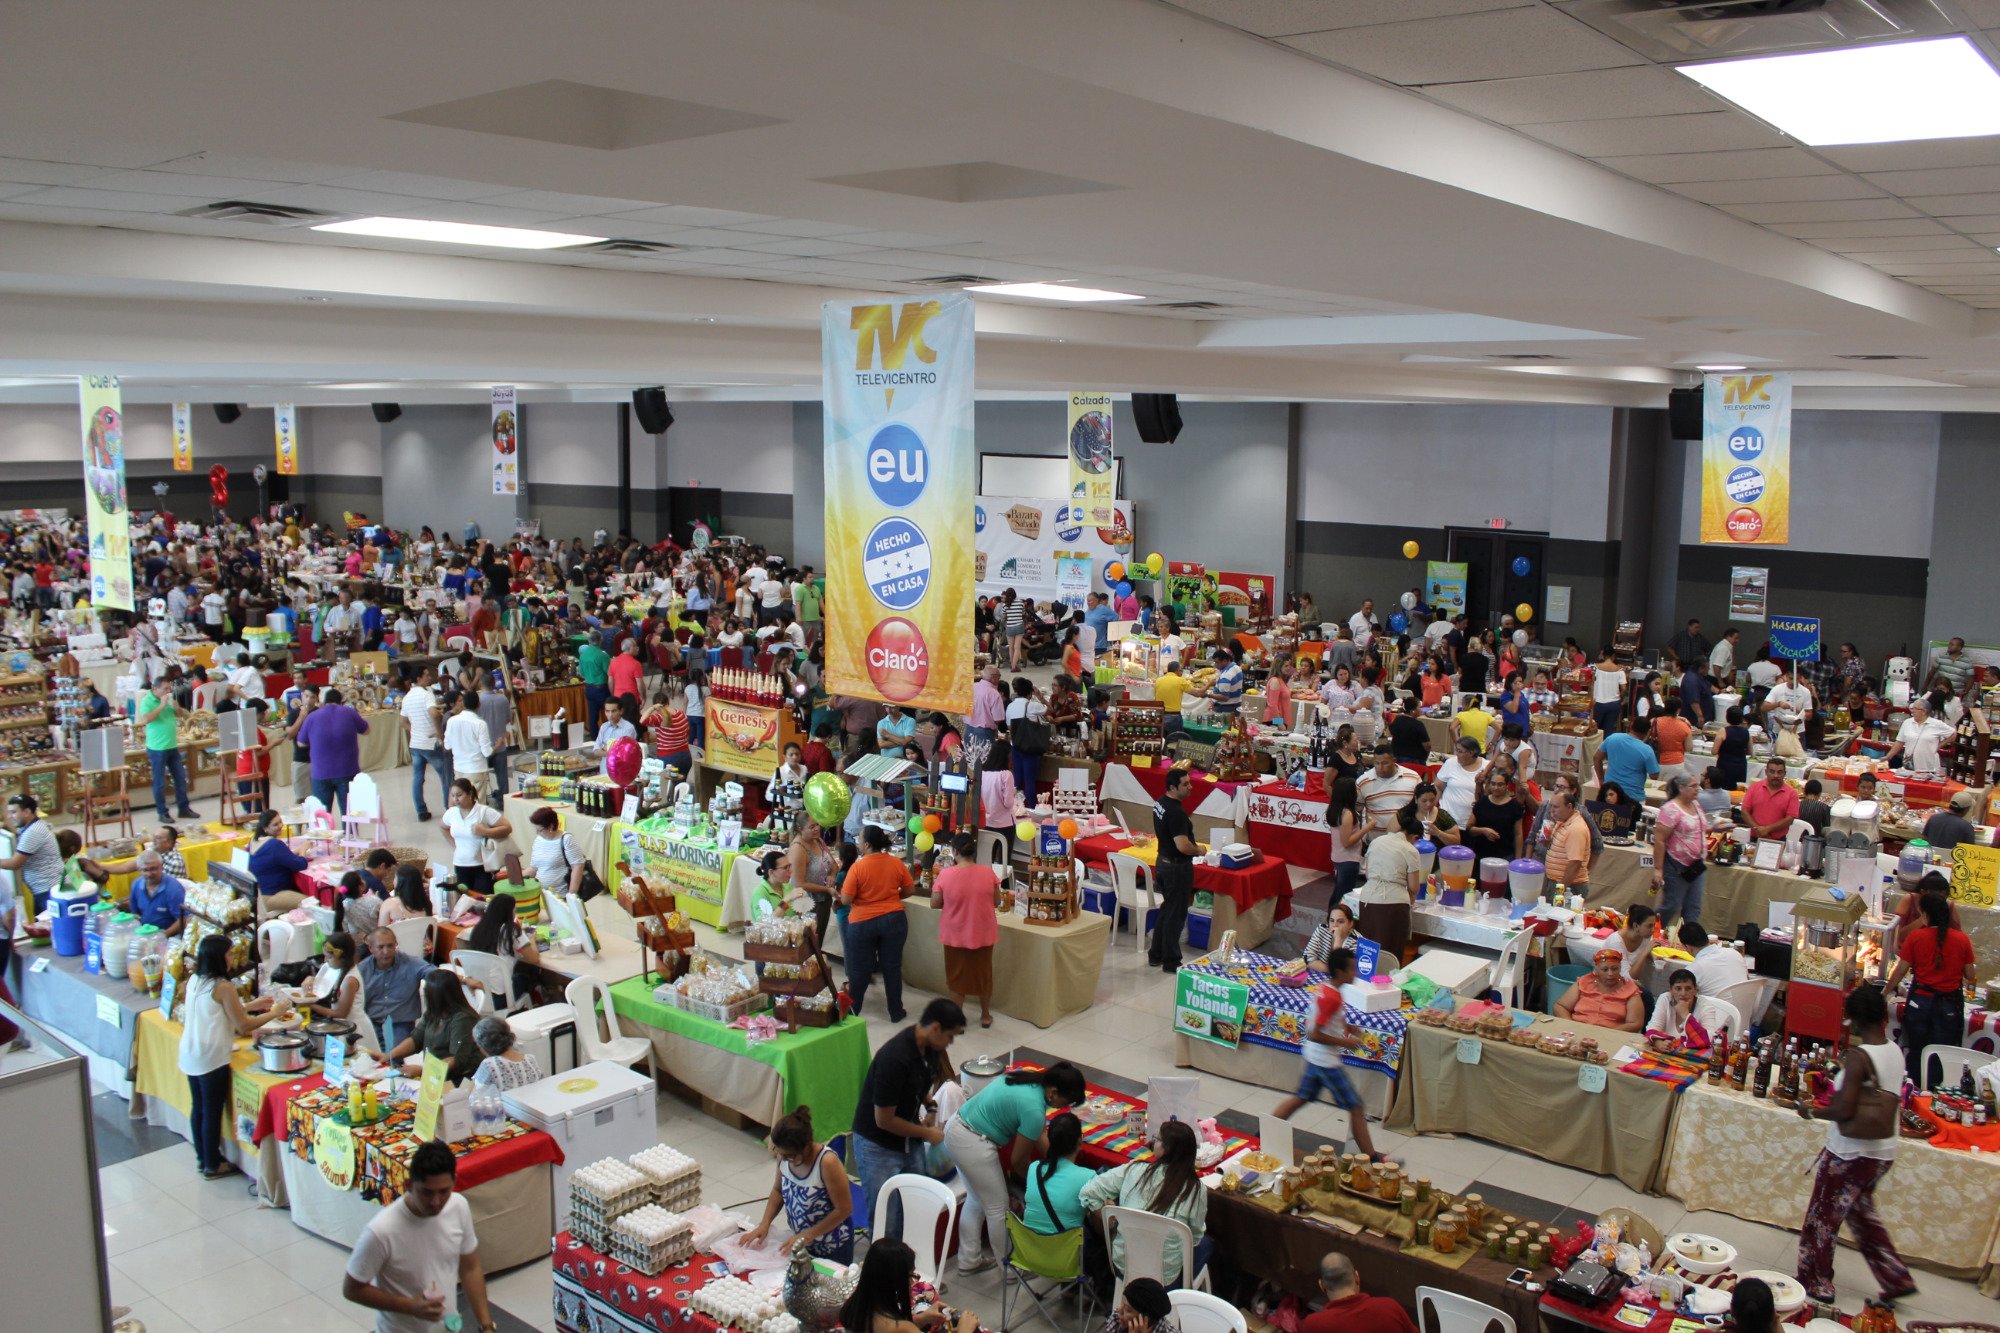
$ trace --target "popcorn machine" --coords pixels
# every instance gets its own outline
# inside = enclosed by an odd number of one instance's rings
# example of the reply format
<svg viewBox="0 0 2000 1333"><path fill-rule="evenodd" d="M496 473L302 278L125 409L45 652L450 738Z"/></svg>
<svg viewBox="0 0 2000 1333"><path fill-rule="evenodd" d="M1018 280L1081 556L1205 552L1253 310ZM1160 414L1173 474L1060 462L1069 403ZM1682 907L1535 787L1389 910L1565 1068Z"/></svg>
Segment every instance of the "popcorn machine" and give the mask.
<svg viewBox="0 0 2000 1333"><path fill-rule="evenodd" d="M1807 890L1793 906L1792 963L1786 1003L1787 1035L1821 1040L1839 1046L1843 1039L1843 1001L1849 989L1857 982L1860 970L1861 920L1866 911L1866 902L1858 891L1820 883Z"/></svg>

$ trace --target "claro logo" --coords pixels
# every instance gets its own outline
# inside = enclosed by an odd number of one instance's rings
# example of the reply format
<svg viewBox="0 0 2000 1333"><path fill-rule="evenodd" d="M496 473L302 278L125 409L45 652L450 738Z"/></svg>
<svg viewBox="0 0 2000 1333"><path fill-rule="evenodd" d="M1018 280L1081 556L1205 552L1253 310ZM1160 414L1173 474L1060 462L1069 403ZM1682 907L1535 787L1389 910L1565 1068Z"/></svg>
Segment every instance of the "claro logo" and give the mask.
<svg viewBox="0 0 2000 1333"><path fill-rule="evenodd" d="M1761 536L1763 529L1763 518L1757 510L1744 506L1732 510L1727 516L1725 522L1727 532L1731 539L1738 542L1754 542Z"/></svg>
<svg viewBox="0 0 2000 1333"><path fill-rule="evenodd" d="M900 617L890 617L877 624L868 637L865 647L866 668L871 682L889 700L900 703L916 698L923 690L928 680L929 666L927 645L921 633L913 623Z"/></svg>

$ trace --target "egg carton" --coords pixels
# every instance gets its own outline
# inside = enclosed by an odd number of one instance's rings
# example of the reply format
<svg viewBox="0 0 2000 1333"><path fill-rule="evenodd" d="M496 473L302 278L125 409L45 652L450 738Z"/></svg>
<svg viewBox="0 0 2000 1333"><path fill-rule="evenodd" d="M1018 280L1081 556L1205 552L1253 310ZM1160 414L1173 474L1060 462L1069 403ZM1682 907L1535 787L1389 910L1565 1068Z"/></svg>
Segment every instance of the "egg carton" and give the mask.
<svg viewBox="0 0 2000 1333"><path fill-rule="evenodd" d="M608 1226L613 1219L652 1200L653 1188L647 1176L627 1163L615 1158L605 1158L579 1170L570 1179L571 1212L584 1214L602 1226Z"/></svg>
<svg viewBox="0 0 2000 1333"><path fill-rule="evenodd" d="M702 1167L698 1161L666 1145L657 1145L629 1158L628 1163L648 1179L653 1201L672 1211L684 1211L699 1204L701 1197Z"/></svg>
<svg viewBox="0 0 2000 1333"><path fill-rule="evenodd" d="M610 1254L610 1236L608 1227L573 1210L568 1221L569 1232L578 1243L600 1254Z"/></svg>
<svg viewBox="0 0 2000 1333"><path fill-rule="evenodd" d="M649 1276L654 1276L687 1261L695 1251L692 1225L677 1214L650 1203L623 1215L612 1223L609 1253L614 1259Z"/></svg>
<svg viewBox="0 0 2000 1333"><path fill-rule="evenodd" d="M775 1294L763 1292L738 1278L726 1277L713 1280L689 1298L690 1308L723 1324L732 1324L746 1330L754 1330L784 1314L781 1301Z"/></svg>
<svg viewBox="0 0 2000 1333"><path fill-rule="evenodd" d="M768 1318L755 1325L750 1333L800 1333L801 1323L796 1317L788 1313L781 1313L773 1317Z"/></svg>

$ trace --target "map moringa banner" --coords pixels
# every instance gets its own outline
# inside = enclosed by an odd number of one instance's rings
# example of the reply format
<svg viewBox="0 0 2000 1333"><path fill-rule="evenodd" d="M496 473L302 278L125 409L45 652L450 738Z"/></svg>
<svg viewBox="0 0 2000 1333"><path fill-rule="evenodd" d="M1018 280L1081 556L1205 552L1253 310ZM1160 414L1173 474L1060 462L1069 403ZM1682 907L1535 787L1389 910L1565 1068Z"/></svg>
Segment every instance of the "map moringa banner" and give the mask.
<svg viewBox="0 0 2000 1333"><path fill-rule="evenodd" d="M1791 377L1785 373L1709 375L1704 378L1701 525L1701 543L1787 544L1789 536Z"/></svg>
<svg viewBox="0 0 2000 1333"><path fill-rule="evenodd" d="M123 447L122 390L117 376L80 376L80 401L90 579L90 601L99 608L133 609L132 566L130 550L130 523L126 490L126 461Z"/></svg>
<svg viewBox="0 0 2000 1333"><path fill-rule="evenodd" d="M872 699L926 710L969 711L973 681L974 327L972 298L957 294L928 299L834 302L822 304L827 601L839 614L827 616L826 690L832 694Z"/></svg>

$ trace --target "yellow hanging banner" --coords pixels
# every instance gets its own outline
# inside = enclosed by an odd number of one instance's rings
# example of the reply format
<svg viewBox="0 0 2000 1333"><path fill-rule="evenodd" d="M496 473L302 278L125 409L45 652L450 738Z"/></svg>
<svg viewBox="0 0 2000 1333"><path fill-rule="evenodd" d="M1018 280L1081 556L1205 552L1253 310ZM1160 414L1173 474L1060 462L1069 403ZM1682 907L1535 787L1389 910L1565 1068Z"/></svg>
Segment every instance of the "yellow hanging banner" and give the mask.
<svg viewBox="0 0 2000 1333"><path fill-rule="evenodd" d="M1112 400L1105 392L1073 392L1069 395L1065 440L1070 463L1073 508L1081 514L1084 525L1109 526L1115 522L1116 471L1114 466Z"/></svg>
<svg viewBox="0 0 2000 1333"><path fill-rule="evenodd" d="M1952 850L1952 866L1950 880L1950 896L1954 901L1980 907L1993 908L2000 893L2000 848L1959 842Z"/></svg>
<svg viewBox="0 0 2000 1333"><path fill-rule="evenodd" d="M274 430L277 466L276 471L283 475L297 475L299 468L299 446L295 408L292 403L274 404Z"/></svg>
<svg viewBox="0 0 2000 1333"><path fill-rule="evenodd" d="M122 425L122 390L117 376L80 376L80 399L91 602L99 608L133 610L132 564Z"/></svg>
<svg viewBox="0 0 2000 1333"><path fill-rule="evenodd" d="M1708 375L1704 381L1703 415L1701 541L1705 544L1786 544L1789 540L1791 378L1787 373Z"/></svg>
<svg viewBox="0 0 2000 1333"><path fill-rule="evenodd" d="M174 403L172 414L173 471L188 472L193 470L193 455L191 403Z"/></svg>

